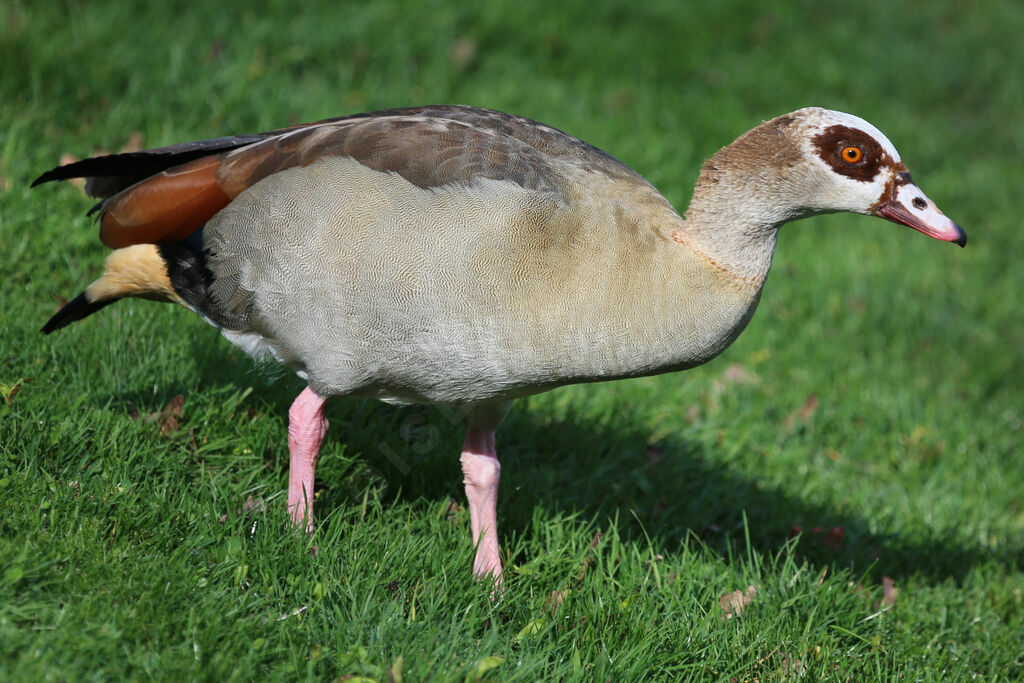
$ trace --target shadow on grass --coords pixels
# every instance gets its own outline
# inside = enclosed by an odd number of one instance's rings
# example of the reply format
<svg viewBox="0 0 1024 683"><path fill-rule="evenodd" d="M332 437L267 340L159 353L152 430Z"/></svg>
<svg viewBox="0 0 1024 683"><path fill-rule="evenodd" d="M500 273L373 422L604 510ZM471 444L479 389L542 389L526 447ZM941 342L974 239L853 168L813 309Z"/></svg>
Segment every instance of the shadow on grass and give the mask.
<svg viewBox="0 0 1024 683"><path fill-rule="evenodd" d="M799 528L804 533L795 550L796 559L820 568L849 569L856 577L867 572L876 581L884 575L899 581L915 576L936 583L952 579L960 583L973 568L992 561L1021 567L1024 553L1019 547L996 552L977 546L956 545L944 538L913 540L894 535L872 533L869 520L837 513L825 506L804 501L751 477L741 475L718 463L704 445L673 437L650 445L650 433L626 421L615 423L575 415L557 422L530 408L528 400L520 400L498 433L498 452L503 464L498 516L502 540L529 532L535 506L580 514L600 528L616 518L623 536L641 542L648 535L655 547L670 551L696 536L719 553L744 546L747 533L753 548L763 554L777 554ZM317 474L318 509L322 515L340 506L360 504L367 484L383 487L383 500L464 502L458 457L464 430L453 412L433 406L393 407L374 400L335 399L325 409L331 423ZM228 346L196 343L194 357L205 387L252 386L242 405L278 415L284 424L290 404L305 384L289 372L253 366L253 362ZM110 397L113 401L158 406L182 390L170 386L158 397L144 390ZM330 454L343 447L361 462L358 475L333 467ZM289 466L284 429L279 449L263 456L283 471ZM517 557L512 560L520 564L530 558Z"/></svg>
<svg viewBox="0 0 1024 683"><path fill-rule="evenodd" d="M704 446L675 437L649 446L649 433L626 423L612 424L576 419L554 422L520 406L498 432L498 452L503 465L498 518L502 539L529 532L534 506L580 514L599 528L616 518L623 536L642 543L648 535L655 547L669 552L696 536L721 555L745 546L747 533L753 548L763 554L777 554L800 528L803 536L795 551L796 557L820 568L849 569L856 577L867 572L876 582L884 575L900 581L914 576L936 583L951 579L960 583L975 566L995 561L1020 566L1024 556L1019 548L995 553L985 548L957 545L945 538L926 538L918 541L870 531L870 520L835 513L829 507L808 502L716 463ZM407 408L403 425L416 425L405 434L405 451L398 433L392 432L390 456L361 436L334 435L359 451L370 465L386 477L390 493L403 500L452 498L464 504L458 458L463 431L433 409ZM436 425L446 433L437 449L417 455L417 432ZM394 421L394 409L380 409L378 440ZM331 499L334 505L358 503L345 495ZM408 472L395 465L395 453L404 459ZM530 558L515 557L514 561L521 564ZM320 483L330 489L330 480Z"/></svg>

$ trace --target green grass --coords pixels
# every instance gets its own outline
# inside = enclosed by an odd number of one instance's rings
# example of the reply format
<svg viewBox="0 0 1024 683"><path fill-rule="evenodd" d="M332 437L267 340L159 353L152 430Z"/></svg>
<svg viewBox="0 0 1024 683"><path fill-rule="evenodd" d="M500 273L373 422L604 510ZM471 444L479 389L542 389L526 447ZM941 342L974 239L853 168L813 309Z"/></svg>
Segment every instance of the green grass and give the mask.
<svg viewBox="0 0 1024 683"><path fill-rule="evenodd" d="M1024 8L1004 1L855 4L806 0L772 8L759 2L390 3L160 3L14 2L0 4L0 522L0 678L7 680L270 680L361 676L377 680L785 680L995 680L1024 678L1024 469L1021 462L1024 348L1020 154L1024 147ZM284 513L287 405L303 385L285 372L256 366L185 310L141 301L122 302L49 338L37 332L48 316L98 274L104 254L75 187L27 187L64 155L117 149L137 130L149 147L379 108L444 101L480 105L535 117L598 144L650 177L681 210L703 159L761 120L813 103L860 114L889 134L925 191L968 230L970 245L963 251L881 221L851 216L822 217L784 228L761 308L747 332L719 360L684 374L564 389L520 401L498 435L504 475L499 511L508 582L499 600L470 577L471 547L457 459L462 430L437 409L397 409L357 400L334 401L319 473L319 526L312 539L289 529ZM727 620L719 599L752 584L757 593L740 616ZM181 394L181 416L147 420ZM891 608L883 602L883 576L898 589Z"/></svg>

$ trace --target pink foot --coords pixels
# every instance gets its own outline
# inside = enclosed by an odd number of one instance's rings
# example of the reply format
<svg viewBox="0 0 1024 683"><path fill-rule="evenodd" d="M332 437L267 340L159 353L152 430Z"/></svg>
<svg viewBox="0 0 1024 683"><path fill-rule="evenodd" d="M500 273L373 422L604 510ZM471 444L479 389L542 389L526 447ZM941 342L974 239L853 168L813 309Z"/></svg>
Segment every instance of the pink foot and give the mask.
<svg viewBox="0 0 1024 683"><path fill-rule="evenodd" d="M501 466L496 455L494 429L487 430L470 427L466 435L460 460L462 465L466 494L470 508L472 536L477 549L473 568L474 574L480 577L491 575L496 583L500 583L502 570L497 533L496 506Z"/></svg>
<svg viewBox="0 0 1024 683"><path fill-rule="evenodd" d="M295 525L304 525L307 533L313 533L313 499L315 470L320 446L329 424L323 414L323 407L326 400L308 387L295 399L289 410L289 432L288 441L290 453L290 461L288 499L288 508Z"/></svg>

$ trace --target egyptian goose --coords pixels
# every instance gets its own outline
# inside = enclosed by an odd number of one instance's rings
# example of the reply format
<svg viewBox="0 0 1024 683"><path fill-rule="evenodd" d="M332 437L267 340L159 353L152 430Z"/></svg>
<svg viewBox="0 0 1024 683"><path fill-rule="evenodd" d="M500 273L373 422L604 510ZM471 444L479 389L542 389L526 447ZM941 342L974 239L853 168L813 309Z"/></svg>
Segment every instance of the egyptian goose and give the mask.
<svg viewBox="0 0 1024 683"><path fill-rule="evenodd" d="M102 275L48 321L42 331L50 333L127 295L176 302L196 311L248 354L276 357L309 382L289 409L289 511L294 522L312 531L314 470L325 430L324 401L333 396L370 397L397 403L442 403L459 409L467 426L461 461L476 553L473 572L502 578L495 512L500 469L494 436L513 399L571 383L618 379L687 369L712 359L738 336L755 311L783 222L839 210L879 216L963 247L966 234L917 188L891 142L871 124L853 115L817 108L802 109L756 126L705 162L684 219L646 179L608 154L547 125L505 113L461 106L431 106L362 114L258 134L220 138L86 160L52 169L33 183L84 177L99 214L101 240L112 249Z"/></svg>

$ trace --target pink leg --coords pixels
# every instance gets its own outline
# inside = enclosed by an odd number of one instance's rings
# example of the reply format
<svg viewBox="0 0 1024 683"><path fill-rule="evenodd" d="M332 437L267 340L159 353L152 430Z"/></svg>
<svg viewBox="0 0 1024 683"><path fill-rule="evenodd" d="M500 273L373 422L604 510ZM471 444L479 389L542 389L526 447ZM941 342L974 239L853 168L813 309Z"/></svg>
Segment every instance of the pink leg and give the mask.
<svg viewBox="0 0 1024 683"><path fill-rule="evenodd" d="M320 446L329 424L323 414L323 406L326 400L308 387L295 399L289 410L289 433L288 440L290 455L288 506L293 521L297 526L305 522L306 533L313 533L313 499L315 470Z"/></svg>
<svg viewBox="0 0 1024 683"><path fill-rule="evenodd" d="M469 503L473 540L477 548L473 571L478 576L492 575L495 581L500 582L502 569L497 534L496 506L500 473L500 464L496 455L494 429L481 429L470 426L467 431L460 460L462 465L466 494Z"/></svg>

